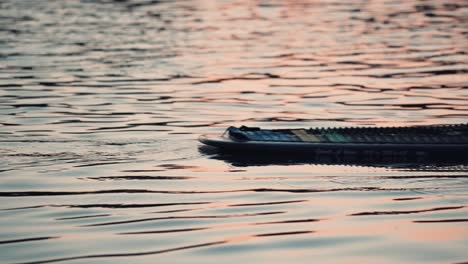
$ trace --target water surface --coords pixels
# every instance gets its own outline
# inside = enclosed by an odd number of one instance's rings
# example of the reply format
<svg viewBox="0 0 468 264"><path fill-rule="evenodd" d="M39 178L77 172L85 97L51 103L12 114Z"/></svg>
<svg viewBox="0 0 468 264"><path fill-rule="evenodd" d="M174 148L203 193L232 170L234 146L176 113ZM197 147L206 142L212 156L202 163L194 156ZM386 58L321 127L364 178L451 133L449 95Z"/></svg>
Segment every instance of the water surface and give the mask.
<svg viewBox="0 0 468 264"><path fill-rule="evenodd" d="M260 157L234 157L201 147L196 138L203 133L221 133L229 125L246 125L276 128L331 126L383 126L460 123L468 121L467 43L468 9L466 1L246 1L103 1L8 1L0 2L0 195L0 262L5 263L286 263L459 263L468 261L468 165L463 163L447 164L408 163L398 159L376 164L338 160L292 160L287 157L265 160Z"/></svg>

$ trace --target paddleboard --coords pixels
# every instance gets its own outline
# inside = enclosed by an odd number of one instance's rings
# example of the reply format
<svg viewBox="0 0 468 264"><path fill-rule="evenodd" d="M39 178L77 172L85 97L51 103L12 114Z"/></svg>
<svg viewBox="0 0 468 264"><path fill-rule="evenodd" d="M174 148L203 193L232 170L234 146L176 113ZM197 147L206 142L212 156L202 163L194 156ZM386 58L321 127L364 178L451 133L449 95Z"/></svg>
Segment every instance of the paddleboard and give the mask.
<svg viewBox="0 0 468 264"><path fill-rule="evenodd" d="M343 155L346 151L350 155L372 154L403 155L407 152L436 153L446 155L457 155L468 154L468 124L449 125L411 126L405 127L353 127L331 128L263 129L256 127L230 127L221 135L201 135L198 140L204 144L215 147L223 151L260 152L281 152L327 154L339 152Z"/></svg>

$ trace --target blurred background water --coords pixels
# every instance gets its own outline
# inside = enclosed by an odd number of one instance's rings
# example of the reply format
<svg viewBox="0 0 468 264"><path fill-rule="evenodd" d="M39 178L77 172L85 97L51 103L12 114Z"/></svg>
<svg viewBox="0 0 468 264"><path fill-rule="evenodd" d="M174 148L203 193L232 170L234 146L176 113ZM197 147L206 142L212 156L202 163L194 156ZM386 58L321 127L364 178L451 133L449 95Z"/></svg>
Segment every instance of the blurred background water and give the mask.
<svg viewBox="0 0 468 264"><path fill-rule="evenodd" d="M323 1L225 0L153 1L147 0L19 1L0 1L0 263L286 263L459 263L468 261L468 167L464 164L407 166L396 161L380 166L334 162L281 162L229 157L201 148L196 138L202 133L221 133L229 125L250 125L271 128L439 124L467 122L468 5L466 1L413 0Z"/></svg>

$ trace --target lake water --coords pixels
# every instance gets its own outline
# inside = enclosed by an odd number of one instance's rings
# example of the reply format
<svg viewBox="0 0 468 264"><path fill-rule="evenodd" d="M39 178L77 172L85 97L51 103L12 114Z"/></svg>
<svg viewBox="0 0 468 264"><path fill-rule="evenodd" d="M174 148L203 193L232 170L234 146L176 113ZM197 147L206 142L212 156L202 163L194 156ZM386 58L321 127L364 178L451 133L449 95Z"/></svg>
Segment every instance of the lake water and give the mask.
<svg viewBox="0 0 468 264"><path fill-rule="evenodd" d="M283 158L268 160L257 157L234 157L201 147L196 138L202 133L219 133L232 124L280 128L331 126L382 126L461 123L468 121L468 6L466 1L407 0L343 1L213 1L207 0L175 1L97 1L8 1L0 1L0 263L420 263L460 263L468 261L468 164L407 164L399 159L374 165L336 160L300 161Z"/></svg>

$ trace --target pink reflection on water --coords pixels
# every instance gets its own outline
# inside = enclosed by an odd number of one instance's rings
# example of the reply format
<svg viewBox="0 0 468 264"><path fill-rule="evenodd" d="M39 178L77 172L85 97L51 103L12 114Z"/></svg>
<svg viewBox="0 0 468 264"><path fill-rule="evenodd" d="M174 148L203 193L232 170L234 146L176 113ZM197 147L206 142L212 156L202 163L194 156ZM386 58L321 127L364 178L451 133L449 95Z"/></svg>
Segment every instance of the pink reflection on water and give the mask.
<svg viewBox="0 0 468 264"><path fill-rule="evenodd" d="M418 224L402 224L398 224L397 233L399 235L400 239L404 239L420 241L446 241L446 242L459 240L463 240L466 238L466 234L468 234L468 226L456 226L448 224L428 224L424 225Z"/></svg>
<svg viewBox="0 0 468 264"><path fill-rule="evenodd" d="M340 220L325 222L317 227L317 234L328 236L387 236L390 234L389 238L392 238L398 240L405 240L434 242L439 241L450 241L463 240L468 232L468 227L460 226L456 226L448 224L421 224L413 223L407 220L382 220L377 222L373 221L351 222L345 222L341 223L341 218Z"/></svg>

